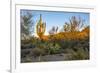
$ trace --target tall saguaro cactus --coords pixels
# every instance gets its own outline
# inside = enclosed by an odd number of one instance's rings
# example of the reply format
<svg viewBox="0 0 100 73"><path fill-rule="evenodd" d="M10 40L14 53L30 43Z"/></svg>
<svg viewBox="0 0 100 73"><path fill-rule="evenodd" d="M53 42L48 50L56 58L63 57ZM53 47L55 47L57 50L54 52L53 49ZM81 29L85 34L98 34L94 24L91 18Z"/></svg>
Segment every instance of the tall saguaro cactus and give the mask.
<svg viewBox="0 0 100 73"><path fill-rule="evenodd" d="M36 26L36 30L37 34L38 35L41 40L43 35L44 35L46 28L46 23L42 22L42 15L40 13L40 18Z"/></svg>

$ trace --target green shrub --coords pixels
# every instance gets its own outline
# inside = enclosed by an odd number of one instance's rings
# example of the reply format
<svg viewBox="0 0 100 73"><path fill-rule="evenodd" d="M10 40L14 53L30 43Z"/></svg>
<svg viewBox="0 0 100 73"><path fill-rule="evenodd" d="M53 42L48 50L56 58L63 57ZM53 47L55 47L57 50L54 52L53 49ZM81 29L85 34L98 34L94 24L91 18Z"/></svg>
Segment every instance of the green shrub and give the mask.
<svg viewBox="0 0 100 73"><path fill-rule="evenodd" d="M34 48L32 52L33 52L33 56L36 57L41 55L45 55L46 51L45 53L45 49L38 48Z"/></svg>
<svg viewBox="0 0 100 73"><path fill-rule="evenodd" d="M72 59L76 60L80 60L89 59L89 52L81 48L76 51L78 52L73 52L72 55Z"/></svg>
<svg viewBox="0 0 100 73"><path fill-rule="evenodd" d="M60 52L61 47L56 43L50 43L47 45L48 53L49 54L56 54Z"/></svg>

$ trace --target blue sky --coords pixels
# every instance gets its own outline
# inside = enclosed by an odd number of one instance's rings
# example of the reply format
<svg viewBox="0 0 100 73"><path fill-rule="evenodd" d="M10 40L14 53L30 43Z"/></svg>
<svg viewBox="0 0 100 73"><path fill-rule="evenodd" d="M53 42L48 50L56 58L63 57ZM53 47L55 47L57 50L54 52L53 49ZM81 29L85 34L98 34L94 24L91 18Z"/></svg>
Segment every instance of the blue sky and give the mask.
<svg viewBox="0 0 100 73"><path fill-rule="evenodd" d="M69 19L73 16L80 17L84 20L85 20L84 24L86 25L90 25L90 21L89 23L90 19L89 16L90 18L89 13L75 12L60 12L52 11L54 12L50 11L42 11L28 10L21 10L22 13L20 14L25 14L27 12L31 12L33 16L32 20L33 20L35 26L40 17L40 14L42 14L42 21L45 22L46 22L46 32L47 34L49 30L54 26L58 26L60 30L61 27L62 29L62 25L63 26L65 22L69 22Z"/></svg>

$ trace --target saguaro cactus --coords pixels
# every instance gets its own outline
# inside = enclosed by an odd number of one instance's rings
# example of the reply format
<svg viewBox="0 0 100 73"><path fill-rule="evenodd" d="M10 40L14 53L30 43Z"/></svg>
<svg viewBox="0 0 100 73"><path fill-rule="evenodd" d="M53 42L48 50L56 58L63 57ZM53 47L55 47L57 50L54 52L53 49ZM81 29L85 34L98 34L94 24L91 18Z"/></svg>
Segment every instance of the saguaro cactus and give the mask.
<svg viewBox="0 0 100 73"><path fill-rule="evenodd" d="M41 39L45 32L46 28L46 23L42 22L42 15L40 13L40 18L36 26L36 30L37 34L39 37Z"/></svg>
<svg viewBox="0 0 100 73"><path fill-rule="evenodd" d="M69 32L70 30L70 26L66 21L65 24L64 23L63 28L64 32Z"/></svg>

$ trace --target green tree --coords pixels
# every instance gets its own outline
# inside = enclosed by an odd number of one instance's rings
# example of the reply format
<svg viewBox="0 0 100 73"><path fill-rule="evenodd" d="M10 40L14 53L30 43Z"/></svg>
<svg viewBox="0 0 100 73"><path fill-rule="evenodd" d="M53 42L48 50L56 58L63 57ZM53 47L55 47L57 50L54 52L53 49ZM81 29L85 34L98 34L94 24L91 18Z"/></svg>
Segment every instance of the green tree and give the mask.
<svg viewBox="0 0 100 73"><path fill-rule="evenodd" d="M69 23L71 27L70 31L72 32L75 31L79 31L79 29L81 29L84 25L84 20L80 17L78 18L74 16L72 16L70 20L70 23Z"/></svg>
<svg viewBox="0 0 100 73"><path fill-rule="evenodd" d="M33 19L32 21L33 16L31 12L26 11L22 11L21 14L21 19L20 17L21 23L21 36L24 40L25 39L31 35L34 29L33 28Z"/></svg>

